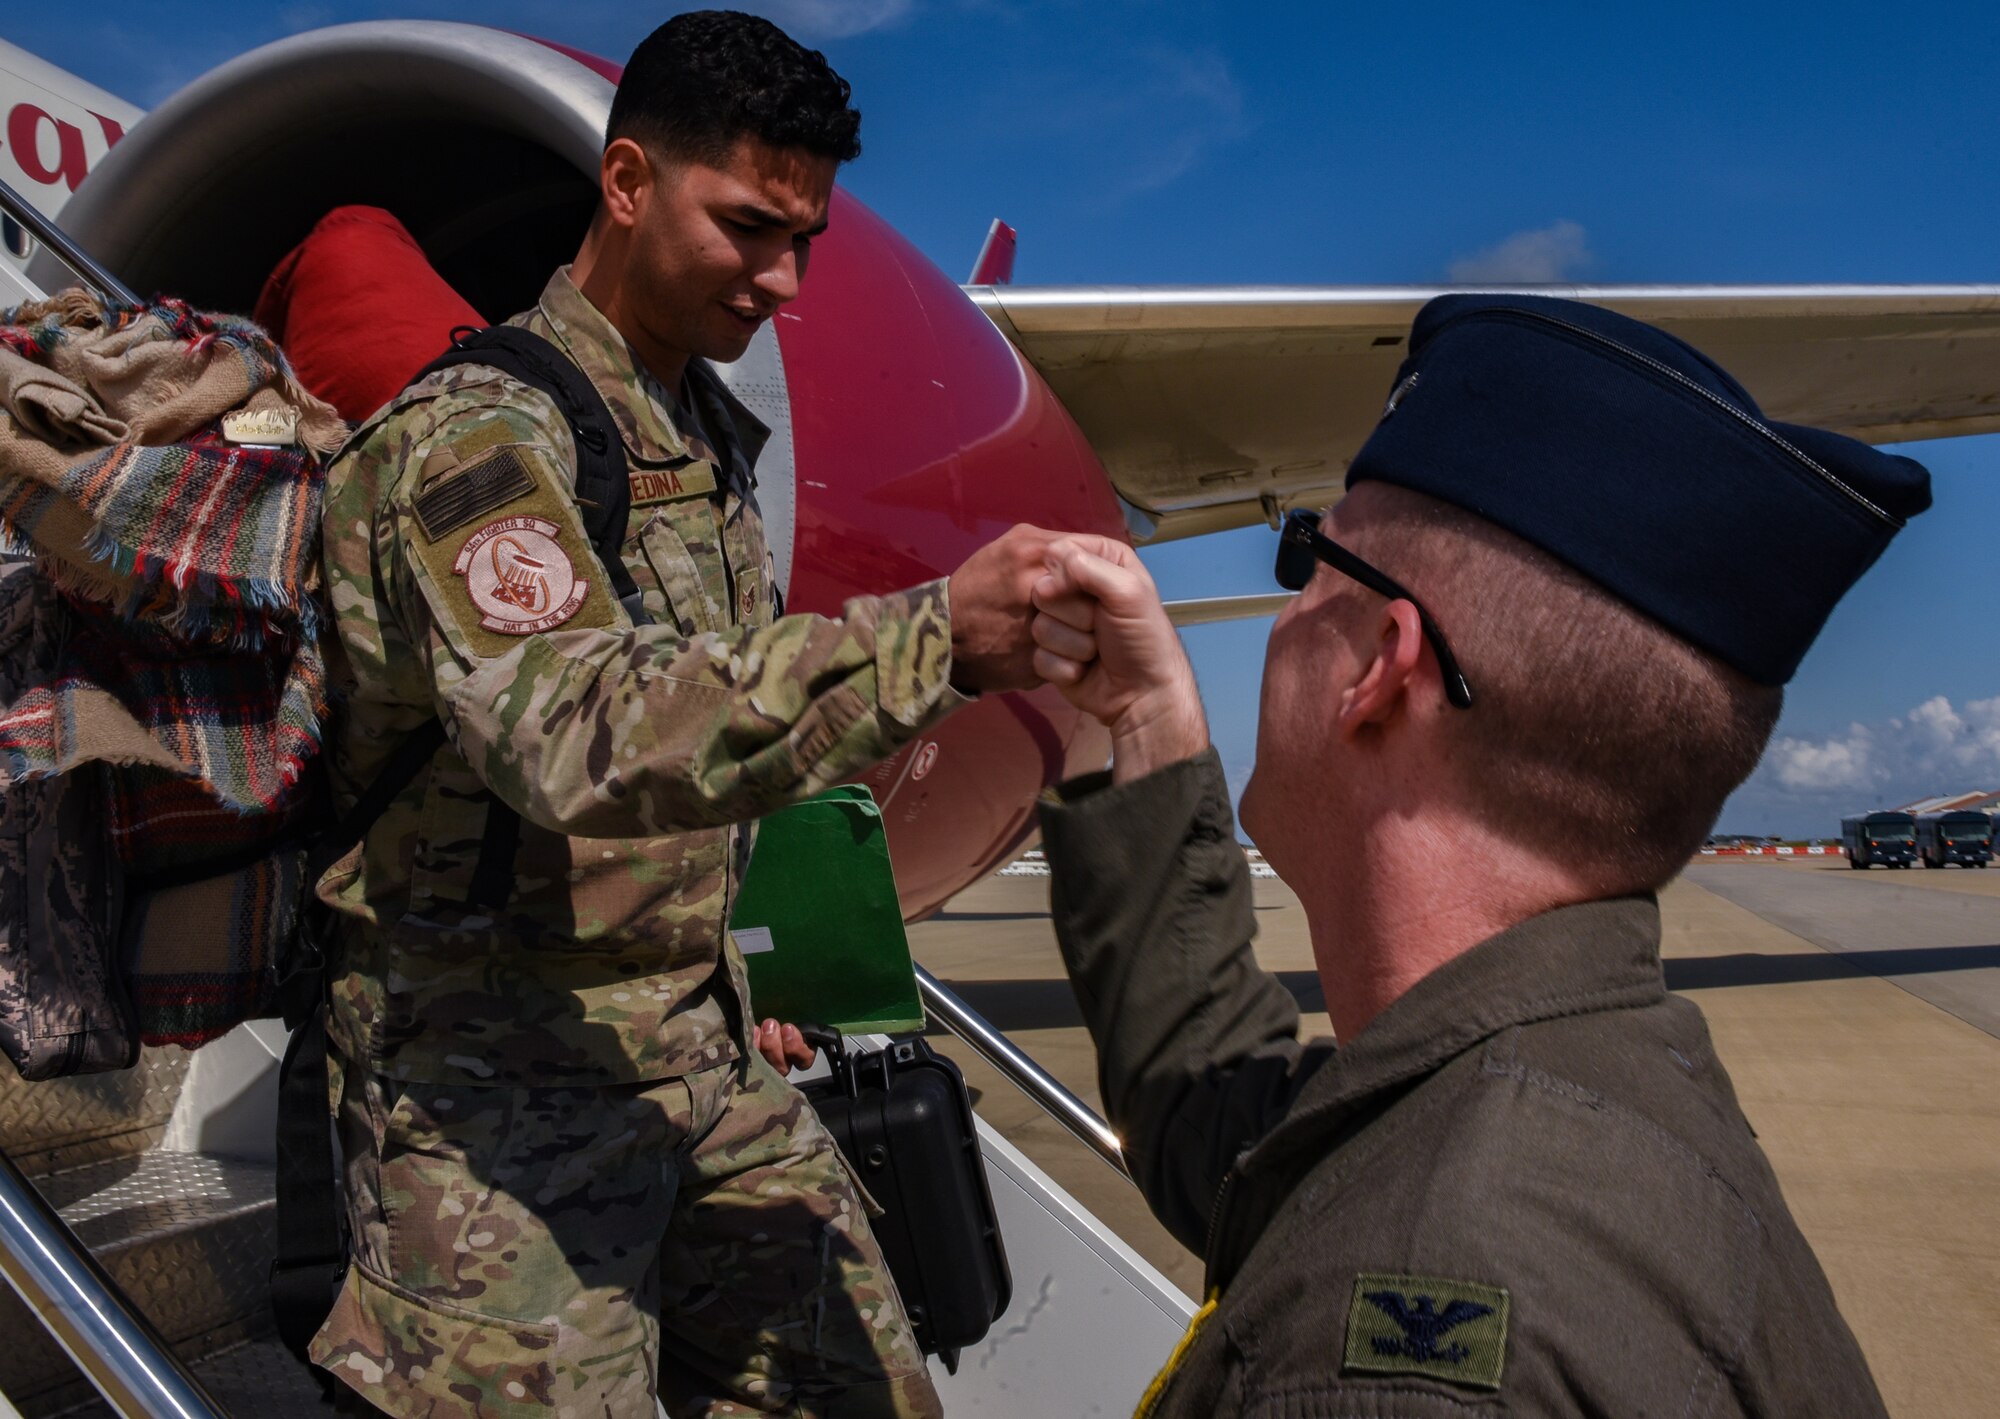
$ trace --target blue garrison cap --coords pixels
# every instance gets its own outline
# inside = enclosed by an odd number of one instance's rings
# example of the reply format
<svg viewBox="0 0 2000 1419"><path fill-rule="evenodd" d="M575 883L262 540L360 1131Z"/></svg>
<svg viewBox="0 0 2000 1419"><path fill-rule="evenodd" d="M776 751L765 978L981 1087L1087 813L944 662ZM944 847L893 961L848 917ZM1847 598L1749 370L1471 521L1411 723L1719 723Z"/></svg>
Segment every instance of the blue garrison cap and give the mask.
<svg viewBox="0 0 2000 1419"><path fill-rule="evenodd" d="M1347 487L1371 479L1403 486L1460 506L1540 547L1687 640L1763 684L1787 683L1839 599L1874 562L1906 520L1930 507L1929 473L1921 464L1821 430L1767 421L1745 389L1697 349L1651 326L1588 304L1537 296L1455 294L1434 298L1421 309L1383 417L1348 469Z"/></svg>

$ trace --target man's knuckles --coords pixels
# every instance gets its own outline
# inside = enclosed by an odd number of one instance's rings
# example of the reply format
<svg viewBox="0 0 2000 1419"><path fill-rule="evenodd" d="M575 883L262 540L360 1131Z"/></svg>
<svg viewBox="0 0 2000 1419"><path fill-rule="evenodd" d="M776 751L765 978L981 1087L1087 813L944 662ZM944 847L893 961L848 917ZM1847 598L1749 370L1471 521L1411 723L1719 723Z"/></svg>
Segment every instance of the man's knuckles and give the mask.
<svg viewBox="0 0 2000 1419"><path fill-rule="evenodd" d="M1084 660L1094 658L1096 654L1096 640L1090 633L1050 616L1038 615L1032 625L1032 635L1037 644L1073 659Z"/></svg>
<svg viewBox="0 0 2000 1419"><path fill-rule="evenodd" d="M1073 594L1049 597L1037 596L1033 602L1037 612L1084 631L1093 630L1097 617L1097 603L1089 598Z"/></svg>

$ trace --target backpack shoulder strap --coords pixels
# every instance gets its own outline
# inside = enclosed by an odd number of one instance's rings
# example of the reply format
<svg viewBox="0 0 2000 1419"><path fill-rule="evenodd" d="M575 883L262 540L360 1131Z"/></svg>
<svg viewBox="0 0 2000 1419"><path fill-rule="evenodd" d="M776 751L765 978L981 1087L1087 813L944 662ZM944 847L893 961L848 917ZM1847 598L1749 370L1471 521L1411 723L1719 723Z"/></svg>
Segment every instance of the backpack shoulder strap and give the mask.
<svg viewBox="0 0 2000 1419"><path fill-rule="evenodd" d="M587 533L619 599L631 607L637 603L637 588L623 562L622 551L630 513L629 476L618 426L599 392L586 375L554 344L522 326L497 325L455 331L452 346L420 372L411 383L444 369L469 363L497 369L549 396L570 425L577 452L574 488Z"/></svg>
<svg viewBox="0 0 2000 1419"><path fill-rule="evenodd" d="M396 748L352 806L318 844L313 864L313 880L359 844L381 816L446 742L447 734L443 721L432 717L410 733Z"/></svg>
<svg viewBox="0 0 2000 1419"><path fill-rule="evenodd" d="M270 1272L270 1296L275 1324L282 1341L301 1359L334 1303L348 1264L338 1165L330 1129L324 957L315 902L307 901L297 961L280 988L282 1007L292 1032L281 1063L276 1132L277 1245ZM308 892L326 868L354 847L447 740L443 723L433 717L402 742L346 815L316 844L309 859Z"/></svg>
<svg viewBox="0 0 2000 1419"><path fill-rule="evenodd" d="M269 1274L269 1294L275 1328L284 1344L301 1359L334 1305L349 1262L339 1170L332 1133L326 1006L320 1001L292 1031L280 1067L276 1137L276 1181L277 1243Z"/></svg>

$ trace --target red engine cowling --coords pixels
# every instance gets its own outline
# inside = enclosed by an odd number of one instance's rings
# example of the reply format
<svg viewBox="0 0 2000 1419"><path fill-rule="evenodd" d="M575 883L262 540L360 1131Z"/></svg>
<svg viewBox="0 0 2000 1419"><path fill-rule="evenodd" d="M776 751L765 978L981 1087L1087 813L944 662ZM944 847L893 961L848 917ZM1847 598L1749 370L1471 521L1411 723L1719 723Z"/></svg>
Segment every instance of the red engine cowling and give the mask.
<svg viewBox="0 0 2000 1419"><path fill-rule="evenodd" d="M267 272L328 208L357 201L394 210L447 279L483 312L513 311L532 303L549 270L572 256L595 199L595 173L616 67L539 41L473 26L418 21L353 24L296 36L240 57L194 83L139 123L83 184L64 213L64 224L111 269L140 291L170 291L204 306L248 312ZM1015 521L1124 536L1123 520L1098 460L1046 385L953 282L857 200L840 191L802 295L727 377L777 432L759 467L760 491L791 609L834 612L849 595L892 590L943 575ZM922 916L1014 854L1031 833L1033 801L1043 787L1105 762L1105 735L1047 690L991 697L967 708L865 778L884 810L907 916Z"/></svg>

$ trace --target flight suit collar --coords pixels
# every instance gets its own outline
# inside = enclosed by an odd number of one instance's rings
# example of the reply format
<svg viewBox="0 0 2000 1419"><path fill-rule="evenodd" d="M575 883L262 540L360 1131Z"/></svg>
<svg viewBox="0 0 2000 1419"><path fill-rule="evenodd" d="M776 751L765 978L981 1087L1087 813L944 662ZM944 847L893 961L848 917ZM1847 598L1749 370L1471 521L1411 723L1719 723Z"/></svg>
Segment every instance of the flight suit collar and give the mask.
<svg viewBox="0 0 2000 1419"><path fill-rule="evenodd" d="M674 395L637 361L626 339L575 285L567 265L552 273L536 307L556 340L597 389L617 424L629 458L634 463L670 464L686 461L693 455L673 417ZM732 394L707 361L691 360L686 379L705 425L729 447L715 450L731 487L750 488L755 460L769 437L769 430Z"/></svg>
<svg viewBox="0 0 2000 1419"><path fill-rule="evenodd" d="M1241 1168L1247 1174L1286 1167L1304 1149L1319 1157L1328 1133L1385 1096L1425 1076L1504 1030L1558 1017L1653 1004L1665 998L1657 899L1650 893L1557 908L1503 931L1426 976L1346 1043L1305 1084L1283 1120L1246 1155Z"/></svg>

